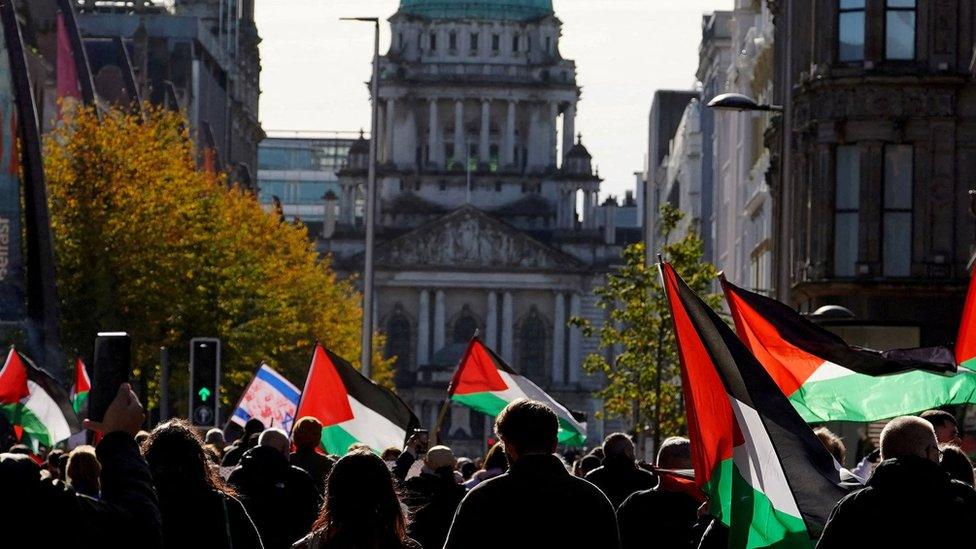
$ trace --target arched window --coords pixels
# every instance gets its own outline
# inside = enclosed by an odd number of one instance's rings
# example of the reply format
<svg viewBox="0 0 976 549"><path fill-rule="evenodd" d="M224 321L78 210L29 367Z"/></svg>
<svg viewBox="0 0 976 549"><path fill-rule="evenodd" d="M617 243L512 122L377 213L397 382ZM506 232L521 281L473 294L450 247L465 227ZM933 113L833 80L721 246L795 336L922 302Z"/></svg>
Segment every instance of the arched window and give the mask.
<svg viewBox="0 0 976 549"><path fill-rule="evenodd" d="M541 381L545 375L545 366L547 331L545 322L534 306L522 321L519 327L519 343L518 364L519 372L537 382Z"/></svg>
<svg viewBox="0 0 976 549"><path fill-rule="evenodd" d="M468 305L464 305L461 312L457 317L454 323L453 329L452 340L455 343L467 343L474 335L478 328L478 323L472 314Z"/></svg>
<svg viewBox="0 0 976 549"><path fill-rule="evenodd" d="M403 311L402 305L398 303L395 307L393 312L388 319L386 325L387 340L386 345L386 358L396 357L395 366L398 369L408 369L411 365L411 330L410 323Z"/></svg>

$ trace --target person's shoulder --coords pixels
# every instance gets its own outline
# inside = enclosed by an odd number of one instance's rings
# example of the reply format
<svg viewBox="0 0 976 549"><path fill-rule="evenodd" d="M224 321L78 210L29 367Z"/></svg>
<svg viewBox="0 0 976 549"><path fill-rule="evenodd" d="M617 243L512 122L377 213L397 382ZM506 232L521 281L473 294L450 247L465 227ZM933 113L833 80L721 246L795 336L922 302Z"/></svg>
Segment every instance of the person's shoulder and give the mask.
<svg viewBox="0 0 976 549"><path fill-rule="evenodd" d="M604 475L606 470L604 465L597 468L589 472L585 475L584 479L592 482L592 479L598 479Z"/></svg>
<svg viewBox="0 0 976 549"><path fill-rule="evenodd" d="M958 480L952 479L949 484L951 496L956 499L971 506L976 506L976 489L972 486L964 482Z"/></svg>

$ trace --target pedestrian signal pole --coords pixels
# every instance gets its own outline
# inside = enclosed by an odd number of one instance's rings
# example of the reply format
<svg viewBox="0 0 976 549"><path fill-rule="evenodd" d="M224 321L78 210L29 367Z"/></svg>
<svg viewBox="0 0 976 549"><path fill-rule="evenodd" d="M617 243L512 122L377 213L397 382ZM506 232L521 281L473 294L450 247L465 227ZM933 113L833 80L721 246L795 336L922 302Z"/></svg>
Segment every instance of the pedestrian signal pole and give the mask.
<svg viewBox="0 0 976 549"><path fill-rule="evenodd" d="M221 347L220 340L213 338L193 338L190 343L190 354L189 417L193 425L201 427L214 427L218 425L220 382Z"/></svg>

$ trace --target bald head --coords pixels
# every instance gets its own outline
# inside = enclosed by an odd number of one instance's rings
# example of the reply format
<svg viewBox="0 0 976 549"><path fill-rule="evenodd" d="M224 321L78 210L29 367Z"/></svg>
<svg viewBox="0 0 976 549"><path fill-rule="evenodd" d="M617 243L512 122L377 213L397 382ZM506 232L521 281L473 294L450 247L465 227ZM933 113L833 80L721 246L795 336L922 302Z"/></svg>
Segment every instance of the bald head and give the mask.
<svg viewBox="0 0 976 549"><path fill-rule="evenodd" d="M880 435L881 455L882 459L887 459L912 456L938 461L938 445L933 427L930 423L920 418L912 416L902 416L892 420L885 426Z"/></svg>
<svg viewBox="0 0 976 549"><path fill-rule="evenodd" d="M626 434L617 432L607 436L602 445L605 457L614 457L625 458L631 460L635 460L635 447L633 442Z"/></svg>
<svg viewBox="0 0 976 549"><path fill-rule="evenodd" d="M272 448L287 456L290 448L290 442L288 436L283 430L274 428L263 431L261 434L258 441L259 446Z"/></svg>

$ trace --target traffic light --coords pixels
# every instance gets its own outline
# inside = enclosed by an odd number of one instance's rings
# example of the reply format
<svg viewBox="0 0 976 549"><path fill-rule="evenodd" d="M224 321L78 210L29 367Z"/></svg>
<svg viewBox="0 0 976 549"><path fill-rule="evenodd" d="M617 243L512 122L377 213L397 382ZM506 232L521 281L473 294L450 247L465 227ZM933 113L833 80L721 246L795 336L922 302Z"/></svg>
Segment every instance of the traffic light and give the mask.
<svg viewBox="0 0 976 549"><path fill-rule="evenodd" d="M189 416L193 425L204 427L214 427L218 425L220 377L220 340L212 338L193 338L190 344L190 385L189 389L190 405Z"/></svg>

